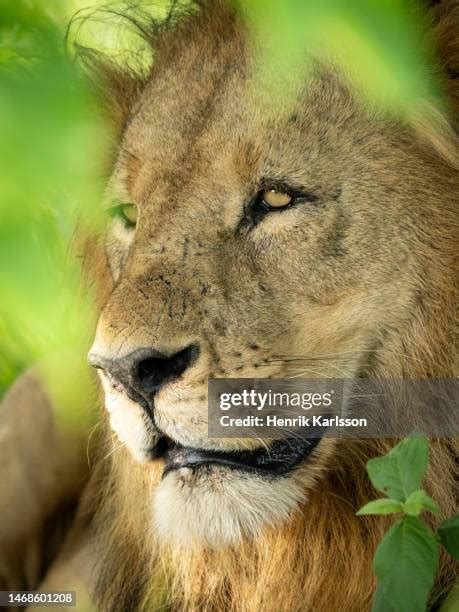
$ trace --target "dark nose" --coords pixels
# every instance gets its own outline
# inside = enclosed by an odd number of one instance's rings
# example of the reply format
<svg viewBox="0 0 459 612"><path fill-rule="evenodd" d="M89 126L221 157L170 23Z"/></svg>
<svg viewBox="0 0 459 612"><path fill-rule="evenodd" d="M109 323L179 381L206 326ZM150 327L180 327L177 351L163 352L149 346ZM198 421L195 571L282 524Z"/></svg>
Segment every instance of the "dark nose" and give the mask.
<svg viewBox="0 0 459 612"><path fill-rule="evenodd" d="M150 398L166 383L179 378L196 360L199 354L199 348L195 345L191 345L171 355L167 355L152 349L141 348L125 356L115 359L109 359L95 353L89 353L88 360L91 366L104 370L113 382L121 383L127 392L134 390L143 397Z"/></svg>

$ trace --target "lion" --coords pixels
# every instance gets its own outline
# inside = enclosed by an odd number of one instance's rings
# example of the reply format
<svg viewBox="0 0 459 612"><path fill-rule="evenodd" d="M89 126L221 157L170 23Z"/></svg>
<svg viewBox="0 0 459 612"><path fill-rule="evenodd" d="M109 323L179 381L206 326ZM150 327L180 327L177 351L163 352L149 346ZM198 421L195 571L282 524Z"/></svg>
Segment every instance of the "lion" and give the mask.
<svg viewBox="0 0 459 612"><path fill-rule="evenodd" d="M339 68L317 63L309 80L282 109L266 110L271 84L264 80L262 93L253 88L254 50L243 13L228 0L201 1L174 6L166 20L138 25L153 51L154 61L147 75L138 75L93 55L86 57L105 87L105 103L117 127L118 141L104 199L110 216L103 234L90 242L86 255L88 273L99 286L99 318L88 360L97 370L105 405L104 429L73 529L59 559L64 569L74 554L86 569L87 586L97 610L307 611L369 611L375 586L371 556L390 522L382 517L357 517L355 511L376 495L364 470L367 460L391 449L393 440L323 438L315 445L288 446L254 439L212 438L208 435L207 382L209 378L288 378L295 375L316 378L451 378L456 376L455 327L457 296L457 170L454 166L458 55L457 30L459 11L455 2L440 2L428 13L438 55L438 66L454 112L450 125L401 123L361 104ZM442 518L455 513L457 449L452 440L432 440L426 488L439 504ZM443 557L432 600L438 602L451 587L456 571L451 559ZM269 453L273 452L287 465L295 451L295 468L270 474ZM264 472L251 469L260 458L269 466Z"/></svg>

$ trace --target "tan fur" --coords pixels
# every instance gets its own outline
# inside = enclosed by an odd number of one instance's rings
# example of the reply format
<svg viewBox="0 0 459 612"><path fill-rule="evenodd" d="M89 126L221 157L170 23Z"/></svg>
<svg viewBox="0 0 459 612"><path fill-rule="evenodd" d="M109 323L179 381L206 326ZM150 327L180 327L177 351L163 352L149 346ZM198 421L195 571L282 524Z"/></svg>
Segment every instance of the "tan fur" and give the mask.
<svg viewBox="0 0 459 612"><path fill-rule="evenodd" d="M58 551L70 521L73 502L81 493L88 478L86 429L81 435L77 427L70 427L51 400L49 390L41 381L40 367L24 372L0 402L0 463L2 473L0 483L0 589L5 590L35 589L49 561Z"/></svg>
<svg viewBox="0 0 459 612"><path fill-rule="evenodd" d="M207 377L367 376L420 378L456 376L455 325L457 298L457 175L451 164L455 144L450 127L436 140L434 125L411 128L364 112L334 69L318 70L306 91L275 117L263 113L262 98L250 88L251 53L245 29L236 11L226 3L216 0L180 19L173 16L151 34L155 60L150 74L135 85L117 89L116 113L123 136L107 194L136 203L141 213L136 232L123 234L118 226L108 229L105 245L113 282L102 307L94 347L110 355L125 355L141 345L171 351L199 341L201 358L172 388L161 391L156 399L156 424L180 443L213 448L231 443L207 437ZM131 457L156 440L155 433L144 431L141 446L137 434L97 467L92 498L97 511L94 534L100 552L97 596L101 610L159 609L161 603L177 610L300 610L361 612L369 608L374 585L370 560L388 521L354 516L357 509L375 495L364 472L366 460L390 449L392 441L323 441L307 463L285 479L289 493L274 490L271 508L262 501L270 485L238 476L235 483L215 469L189 486L190 474L161 477L162 462L136 463ZM296 182L317 195L319 203L268 217L254 228L241 227L242 206L265 177ZM457 449L446 441L432 441L430 469L426 484L447 517L456 510L454 474ZM457 10L441 4L442 21L435 24L444 53L442 67L457 70L457 44L447 37L457 19ZM219 490L226 510L237 493L241 502L221 526L222 540L208 534L217 523ZM434 597L451 586L455 567L444 557ZM262 519L248 527L250 495L258 491ZM174 531L175 511L181 504L190 511L178 528L191 524L186 532ZM120 396L114 400L120 415L130 407ZM276 499L287 508L276 514ZM106 456L114 442L108 433ZM113 428L123 438L125 425ZM215 495L200 506L204 495Z"/></svg>

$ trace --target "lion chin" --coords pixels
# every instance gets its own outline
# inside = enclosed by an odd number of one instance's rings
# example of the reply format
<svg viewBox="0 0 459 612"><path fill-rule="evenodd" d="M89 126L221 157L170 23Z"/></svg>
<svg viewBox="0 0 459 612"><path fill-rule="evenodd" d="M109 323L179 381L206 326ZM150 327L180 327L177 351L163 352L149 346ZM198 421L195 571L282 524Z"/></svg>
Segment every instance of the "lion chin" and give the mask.
<svg viewBox="0 0 459 612"><path fill-rule="evenodd" d="M185 548L206 546L216 548L238 544L246 537L253 538L259 536L265 527L278 525L290 519L301 501L305 499L305 488L300 477L269 478L250 475L220 466L203 466L196 469L183 467L167 474L156 489L153 498L154 520L157 536L164 541L176 547Z"/></svg>
<svg viewBox="0 0 459 612"><path fill-rule="evenodd" d="M183 445L160 433L146 418L143 410L123 392L112 385L104 375L99 374L105 393L105 405L110 418L110 428L135 461L144 466L163 462L154 481L153 502L153 522L156 538L176 548L222 548L239 544L245 539L255 539L268 527L277 527L292 519L313 483L310 471L311 462L318 469L316 449L320 441L321 455L325 454L329 441L317 439L289 440L273 442L269 448L263 446L245 450L213 449Z"/></svg>
<svg viewBox="0 0 459 612"><path fill-rule="evenodd" d="M140 408L126 398L107 393L106 402L112 429L136 463L146 466L151 465L152 456L165 459L158 484L156 479L153 494L153 522L156 538L176 548L218 548L237 545L245 539L253 539L260 535L265 528L278 526L290 520L298 509L300 503L306 500L308 488L312 485L312 477L304 464L291 471L291 463L299 460L313 452L318 440L310 441L297 447L297 457L291 449L292 443L284 444L286 456L280 467L276 466L264 473L257 470L257 459L270 453L263 448L242 453L248 465L237 459L241 463L230 466L217 464L222 459L229 464L233 455L240 458L241 450L232 455L229 451L213 451L201 449L191 449L170 443L170 439L148 431Z"/></svg>

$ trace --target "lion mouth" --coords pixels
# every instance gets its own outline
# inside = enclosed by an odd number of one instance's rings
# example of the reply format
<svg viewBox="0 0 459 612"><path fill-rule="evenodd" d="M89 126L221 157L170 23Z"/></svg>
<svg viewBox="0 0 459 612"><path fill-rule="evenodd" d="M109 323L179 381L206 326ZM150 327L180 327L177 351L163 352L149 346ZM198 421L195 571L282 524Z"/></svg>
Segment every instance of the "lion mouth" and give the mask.
<svg viewBox="0 0 459 612"><path fill-rule="evenodd" d="M163 456L165 463L163 473L163 479L169 472L183 468L199 469L204 466L215 465L245 472L254 472L260 475L279 476L285 475L302 462L306 460L320 441L320 437L310 438L276 440L269 448L263 447L255 450L225 451L217 451L183 446L169 439L163 438L160 443L161 451L157 456Z"/></svg>

